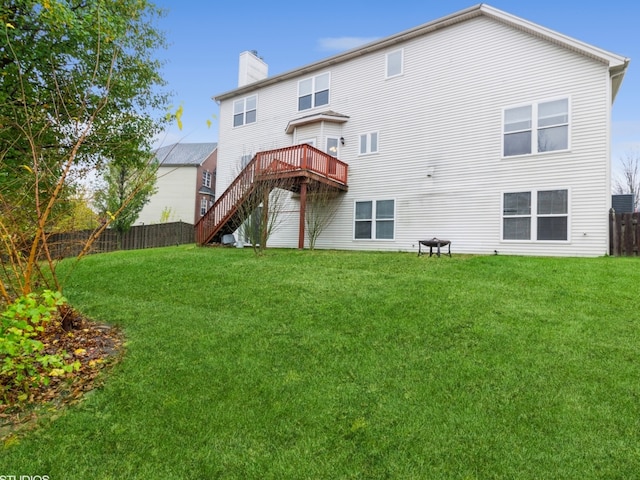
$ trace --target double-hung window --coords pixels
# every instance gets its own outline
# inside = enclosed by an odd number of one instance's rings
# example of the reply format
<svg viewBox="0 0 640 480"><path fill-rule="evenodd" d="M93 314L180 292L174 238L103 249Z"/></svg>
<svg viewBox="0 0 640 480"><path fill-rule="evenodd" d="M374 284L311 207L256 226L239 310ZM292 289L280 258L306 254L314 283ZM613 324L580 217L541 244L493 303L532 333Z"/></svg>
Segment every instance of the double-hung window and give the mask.
<svg viewBox="0 0 640 480"><path fill-rule="evenodd" d="M505 109L503 119L503 157L555 151L567 150L569 146L569 100L566 98L557 100L536 103Z"/></svg>
<svg viewBox="0 0 640 480"><path fill-rule="evenodd" d="M357 240L363 239L386 240L390 240L394 239L395 212L395 200L377 200L375 201L355 201L354 228L354 238Z"/></svg>
<svg viewBox="0 0 640 480"><path fill-rule="evenodd" d="M330 73L329 72L299 81L298 86L298 111L301 111L329 104Z"/></svg>
<svg viewBox="0 0 640 480"><path fill-rule="evenodd" d="M361 134L359 138L359 154L362 155L370 154L378 152L378 132L371 132L369 133Z"/></svg>
<svg viewBox="0 0 640 480"><path fill-rule="evenodd" d="M537 191L529 191L505 193L503 197L503 240L568 241L568 190L539 190Z"/></svg>
<svg viewBox="0 0 640 480"><path fill-rule="evenodd" d="M202 172L202 186L210 188L211 186L212 176L211 172L205 170L205 171Z"/></svg>
<svg viewBox="0 0 640 480"><path fill-rule="evenodd" d="M201 197L200 208L200 216L204 216L206 214L208 207L208 201L206 197Z"/></svg>
<svg viewBox="0 0 640 480"><path fill-rule="evenodd" d="M253 95L242 99L236 100L234 104L233 126L236 127L256 122L257 96Z"/></svg>

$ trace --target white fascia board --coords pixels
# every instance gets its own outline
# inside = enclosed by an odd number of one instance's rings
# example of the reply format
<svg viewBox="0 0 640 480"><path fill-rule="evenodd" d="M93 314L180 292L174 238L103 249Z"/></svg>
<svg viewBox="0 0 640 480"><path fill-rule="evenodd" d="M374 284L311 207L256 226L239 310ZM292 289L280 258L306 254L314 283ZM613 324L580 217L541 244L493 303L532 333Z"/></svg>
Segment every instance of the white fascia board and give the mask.
<svg viewBox="0 0 640 480"><path fill-rule="evenodd" d="M617 75L619 79L617 85L619 86L630 59L588 44L485 4L481 3L463 10L385 38L308 65L254 83L245 87L226 92L212 98L217 102L242 95L265 86L317 71L362 55L383 49L419 36L483 15L517 29L538 37L605 64L609 67L612 76Z"/></svg>

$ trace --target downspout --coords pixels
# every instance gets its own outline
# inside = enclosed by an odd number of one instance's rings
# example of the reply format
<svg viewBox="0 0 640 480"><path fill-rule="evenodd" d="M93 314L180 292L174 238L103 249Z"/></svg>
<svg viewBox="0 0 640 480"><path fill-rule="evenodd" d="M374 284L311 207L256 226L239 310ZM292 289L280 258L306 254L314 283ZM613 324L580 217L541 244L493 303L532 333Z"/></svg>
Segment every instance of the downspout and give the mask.
<svg viewBox="0 0 640 480"><path fill-rule="evenodd" d="M305 233L305 220L306 212L307 190L307 186L308 180L306 179L301 182L300 188L300 201L299 224L299 230L298 249L304 249Z"/></svg>
<svg viewBox="0 0 640 480"><path fill-rule="evenodd" d="M606 198L606 218L607 232L605 241L606 247L605 255L609 255L611 251L611 224L610 220L612 204L612 165L613 161L612 156L612 137L611 133L612 125L612 111L615 98L613 85L615 79L625 74L629 61L628 59L625 59L624 65L620 71L612 74L610 70L607 73L607 82L608 94L607 96L610 100L607 105L608 109L607 120L607 132L606 153L607 157L606 170L607 193Z"/></svg>

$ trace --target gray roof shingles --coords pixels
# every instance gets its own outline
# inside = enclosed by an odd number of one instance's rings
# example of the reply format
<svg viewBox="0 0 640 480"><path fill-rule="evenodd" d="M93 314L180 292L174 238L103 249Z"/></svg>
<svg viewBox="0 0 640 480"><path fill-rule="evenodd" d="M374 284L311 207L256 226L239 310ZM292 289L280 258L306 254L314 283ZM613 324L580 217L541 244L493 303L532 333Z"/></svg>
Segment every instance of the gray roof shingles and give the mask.
<svg viewBox="0 0 640 480"><path fill-rule="evenodd" d="M168 165L183 166L189 165L198 166L202 164L211 154L217 147L217 143L214 142L210 143L179 143L162 147L155 151L156 159L164 166Z"/></svg>

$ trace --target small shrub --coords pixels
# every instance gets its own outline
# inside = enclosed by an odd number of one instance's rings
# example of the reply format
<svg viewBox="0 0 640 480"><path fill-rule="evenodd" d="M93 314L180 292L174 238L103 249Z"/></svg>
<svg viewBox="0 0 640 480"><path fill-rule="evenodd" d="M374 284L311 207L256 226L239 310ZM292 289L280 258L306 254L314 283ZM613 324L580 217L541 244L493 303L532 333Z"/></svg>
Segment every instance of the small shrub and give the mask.
<svg viewBox="0 0 640 480"><path fill-rule="evenodd" d="M0 314L0 393L5 400L10 392L17 393L16 398L22 401L26 399L30 388L48 384L51 376L59 376L79 369L79 362L65 363L66 353L54 354L43 354L44 345L37 337L45 331L45 326L57 313L60 307L66 305L66 299L58 292L46 290L40 294L33 293L19 297Z"/></svg>

